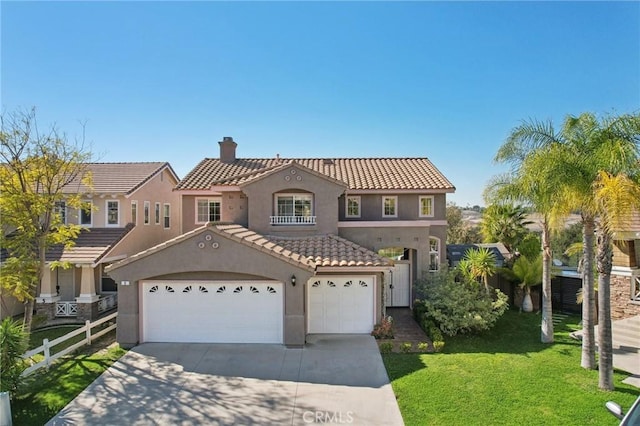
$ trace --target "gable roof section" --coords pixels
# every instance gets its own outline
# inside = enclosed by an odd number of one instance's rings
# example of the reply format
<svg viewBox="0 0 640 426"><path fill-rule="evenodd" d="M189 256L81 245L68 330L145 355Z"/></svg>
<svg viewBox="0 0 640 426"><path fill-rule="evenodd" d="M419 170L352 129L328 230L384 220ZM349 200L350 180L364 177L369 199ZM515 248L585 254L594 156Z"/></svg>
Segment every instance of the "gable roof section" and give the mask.
<svg viewBox="0 0 640 426"><path fill-rule="evenodd" d="M76 240L74 247L66 248L62 245L57 245L50 248L46 254L46 262L59 261L64 261L74 263L90 263L95 264L102 258L120 241L133 229L134 225L130 224L123 228L97 228L83 229Z"/></svg>
<svg viewBox="0 0 640 426"><path fill-rule="evenodd" d="M204 232L211 231L217 234L295 265L312 271L319 267L329 266L340 267L376 267L391 266L392 262L388 259L384 258L369 250L343 238L333 235L324 235L305 237L286 238L282 237L264 236L241 226L236 224L210 223L132 256L108 267L107 271L117 269L139 259L149 256L166 248L187 240Z"/></svg>
<svg viewBox="0 0 640 426"><path fill-rule="evenodd" d="M289 169L296 168L326 181L329 181L339 186L343 187L347 186L345 182L336 179L330 176L309 168L301 164L294 160L290 162L282 164L250 173L250 174L219 181L214 183L216 185L222 185L229 184L234 185L239 184L239 186L244 187L281 171Z"/></svg>
<svg viewBox="0 0 640 426"><path fill-rule="evenodd" d="M91 163L87 164L87 171L91 173L93 181L91 189L82 183L80 178L76 179L65 187L63 192L71 194L80 193L93 193L130 194L143 185L158 173L167 168L177 181L179 180L175 173L168 162L133 162L131 163Z"/></svg>
<svg viewBox="0 0 640 426"><path fill-rule="evenodd" d="M281 158L261 159L238 159L231 163L222 163L219 159L205 158L177 185L176 189L206 190L215 185L240 185L257 178L279 166L295 163L336 180L346 183L350 190L423 190L427 189L449 191L456 189L441 172L426 158L343 158L325 159L319 158L285 159Z"/></svg>

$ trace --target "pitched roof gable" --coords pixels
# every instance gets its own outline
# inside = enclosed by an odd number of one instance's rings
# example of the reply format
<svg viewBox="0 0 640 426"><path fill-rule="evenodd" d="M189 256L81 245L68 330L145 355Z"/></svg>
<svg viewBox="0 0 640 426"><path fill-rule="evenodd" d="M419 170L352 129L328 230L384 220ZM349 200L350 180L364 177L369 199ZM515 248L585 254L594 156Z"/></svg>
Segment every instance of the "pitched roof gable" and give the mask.
<svg viewBox="0 0 640 426"><path fill-rule="evenodd" d="M130 194L142 186L154 176L167 168L178 182L178 178L168 162L132 162L130 163L91 163L87 164L87 171L92 175L92 187L90 188L83 184L79 177L65 187L63 191L68 194L75 193L95 193Z"/></svg>
<svg viewBox="0 0 640 426"><path fill-rule="evenodd" d="M74 263L90 263L95 264L101 259L120 241L134 228L132 223L123 228L97 228L83 229L72 247L66 248L62 245L55 245L46 251L46 262L59 261L64 261Z"/></svg>
<svg viewBox="0 0 640 426"><path fill-rule="evenodd" d="M331 159L311 158L285 159L281 158L261 159L238 159L231 163L222 163L219 159L205 158L178 184L177 189L206 190L215 185L241 185L279 166L295 163L328 177L343 182L352 190L423 190L427 189L447 191L452 191L456 188L448 180L427 158L335 158Z"/></svg>

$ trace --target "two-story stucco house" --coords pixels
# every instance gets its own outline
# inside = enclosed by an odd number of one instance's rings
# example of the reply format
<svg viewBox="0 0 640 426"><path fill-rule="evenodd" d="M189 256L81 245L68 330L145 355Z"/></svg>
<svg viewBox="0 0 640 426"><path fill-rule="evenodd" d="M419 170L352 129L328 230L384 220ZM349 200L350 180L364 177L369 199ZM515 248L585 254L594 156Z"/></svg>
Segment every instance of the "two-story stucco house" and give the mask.
<svg viewBox="0 0 640 426"><path fill-rule="evenodd" d="M102 312L116 307L118 285L104 272L105 266L180 235L180 195L173 191L179 180L168 162L145 162L140 163L92 163L87 165L87 171L92 177L92 187L85 187L80 181L71 183L64 188L66 194L80 194L90 209L73 209L61 202L58 208L64 222L81 225L83 228L73 247L67 248L60 246L53 247L46 254L47 266L54 262L63 262L67 267L46 268L36 300L36 311L51 319L57 317L75 317L79 319L94 319Z"/></svg>
<svg viewBox="0 0 640 426"><path fill-rule="evenodd" d="M108 273L120 284L118 342L130 346L142 342L262 342L304 345L307 333L370 333L386 307L411 305L411 282L445 262L446 216L446 194L455 191L453 186L427 158L236 158L237 143L227 136L220 143L220 158L205 158L177 185L176 192L181 196L181 236L109 266Z"/></svg>

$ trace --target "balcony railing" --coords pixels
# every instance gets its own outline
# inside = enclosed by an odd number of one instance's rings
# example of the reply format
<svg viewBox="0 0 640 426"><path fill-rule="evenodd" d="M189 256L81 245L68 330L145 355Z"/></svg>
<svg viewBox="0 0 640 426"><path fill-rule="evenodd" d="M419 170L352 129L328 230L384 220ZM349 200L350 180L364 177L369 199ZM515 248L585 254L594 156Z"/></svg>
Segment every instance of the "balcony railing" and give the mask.
<svg viewBox="0 0 640 426"><path fill-rule="evenodd" d="M316 225L316 216L270 216L270 224L273 225Z"/></svg>
<svg viewBox="0 0 640 426"><path fill-rule="evenodd" d="M112 294L101 297L98 302L98 312L104 312L109 310L117 306L117 294Z"/></svg>
<svg viewBox="0 0 640 426"><path fill-rule="evenodd" d="M78 310L77 302L69 302L64 301L60 302L56 302L56 317L73 317L77 316Z"/></svg>

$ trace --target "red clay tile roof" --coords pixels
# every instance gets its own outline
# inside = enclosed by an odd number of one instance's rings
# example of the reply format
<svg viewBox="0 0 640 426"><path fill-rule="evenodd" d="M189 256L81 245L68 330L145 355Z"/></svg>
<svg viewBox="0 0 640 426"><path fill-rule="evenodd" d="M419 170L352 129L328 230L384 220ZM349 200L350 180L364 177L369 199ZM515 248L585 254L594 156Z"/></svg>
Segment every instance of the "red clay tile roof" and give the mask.
<svg viewBox="0 0 640 426"><path fill-rule="evenodd" d="M346 183L351 190L422 190L426 189L451 190L456 189L439 170L426 158L338 158L326 159L318 158L296 159L238 159L231 163L221 163L219 159L205 158L178 184L177 189L208 189L214 185L240 185L258 177L275 168L294 162L329 177Z"/></svg>
<svg viewBox="0 0 640 426"><path fill-rule="evenodd" d="M109 267L108 270L116 269L157 252L207 231L211 231L290 263L313 271L318 267L383 267L392 265L391 260L380 256L373 252L350 241L334 235L325 235L291 238L268 236L264 236L241 226L236 224L210 223L208 224L132 256Z"/></svg>
<svg viewBox="0 0 640 426"><path fill-rule="evenodd" d="M133 225L130 224L123 228L91 228L83 229L76 240L74 246L70 248L65 248L61 245L57 245L48 250L46 254L46 261L66 261L74 263L96 263L108 253L111 248L112 248L133 229Z"/></svg>
<svg viewBox="0 0 640 426"><path fill-rule="evenodd" d="M170 169L171 173L175 174L168 162L133 162L131 163L93 163L87 164L87 168L92 177L92 188L89 188L81 183L80 179L77 179L63 188L65 193L114 193L130 194L146 182L154 175L166 166Z"/></svg>

